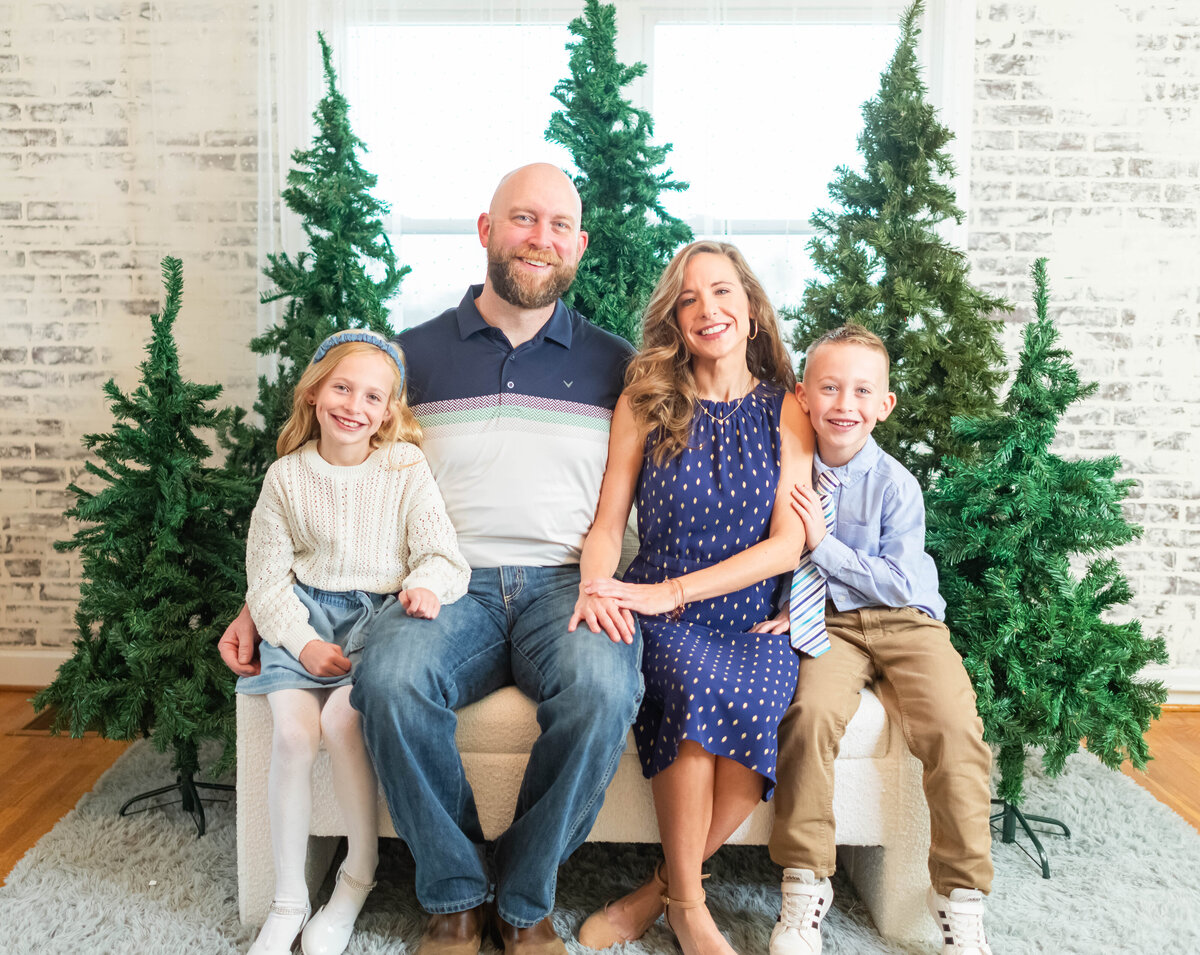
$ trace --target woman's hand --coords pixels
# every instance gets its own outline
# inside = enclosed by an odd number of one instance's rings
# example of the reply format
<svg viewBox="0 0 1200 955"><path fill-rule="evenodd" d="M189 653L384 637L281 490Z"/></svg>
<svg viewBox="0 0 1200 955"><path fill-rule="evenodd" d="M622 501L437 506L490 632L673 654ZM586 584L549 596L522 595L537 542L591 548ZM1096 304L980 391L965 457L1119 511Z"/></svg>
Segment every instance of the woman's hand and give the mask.
<svg viewBox="0 0 1200 955"><path fill-rule="evenodd" d="M567 628L569 632L574 632L580 623L585 624L592 633L599 633L602 629L614 643L632 644L635 624L630 611L621 608L614 599L586 594L581 583L579 596Z"/></svg>
<svg viewBox="0 0 1200 955"><path fill-rule="evenodd" d="M628 583L612 578L601 578L584 582L582 588L586 594L597 597L613 598L619 607L638 613L652 615L665 614L679 607L679 589L668 581L655 584L636 584Z"/></svg>
<svg viewBox="0 0 1200 955"><path fill-rule="evenodd" d="M397 596L399 601L409 616L419 618L432 620L436 618L440 610L440 600L429 588L415 587L400 591Z"/></svg>
<svg viewBox="0 0 1200 955"><path fill-rule="evenodd" d="M323 677L334 677L346 675L351 670L351 663L338 645L318 639L312 639L301 650L299 661L311 675Z"/></svg>

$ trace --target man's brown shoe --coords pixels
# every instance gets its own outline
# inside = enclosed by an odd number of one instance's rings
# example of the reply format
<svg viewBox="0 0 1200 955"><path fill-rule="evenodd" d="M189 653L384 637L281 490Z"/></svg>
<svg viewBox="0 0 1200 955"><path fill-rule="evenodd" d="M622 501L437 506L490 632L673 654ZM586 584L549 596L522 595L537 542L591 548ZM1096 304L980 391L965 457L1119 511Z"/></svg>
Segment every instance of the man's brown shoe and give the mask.
<svg viewBox="0 0 1200 955"><path fill-rule="evenodd" d="M497 915L496 921L503 945L504 955L568 955L565 944L555 931L549 916L529 928L516 928Z"/></svg>
<svg viewBox="0 0 1200 955"><path fill-rule="evenodd" d="M481 947L483 930L485 922L484 905L456 913L431 915L416 951L416 955L478 955Z"/></svg>

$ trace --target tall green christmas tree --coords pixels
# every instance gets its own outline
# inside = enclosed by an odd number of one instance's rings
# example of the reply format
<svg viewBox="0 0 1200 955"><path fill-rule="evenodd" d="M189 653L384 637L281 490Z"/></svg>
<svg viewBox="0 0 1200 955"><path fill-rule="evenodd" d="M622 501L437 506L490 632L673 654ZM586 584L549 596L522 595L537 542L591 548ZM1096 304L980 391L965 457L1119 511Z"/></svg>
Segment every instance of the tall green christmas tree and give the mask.
<svg viewBox="0 0 1200 955"><path fill-rule="evenodd" d="M566 301L600 326L636 344L640 338L641 313L665 265L678 248L692 239L690 227L664 210L661 199L662 191L684 191L688 183L672 179L671 169L660 169L671 149L670 144L652 145L653 121L648 111L635 108L620 90L645 73L645 64L623 65L616 57L615 6L587 0L582 16L572 20L568 28L579 40L568 44L570 76L559 81L552 94L565 107L552 115L545 138L568 149L580 174L574 179L582 200L584 229L589 235L589 245Z"/></svg>
<svg viewBox="0 0 1200 955"><path fill-rule="evenodd" d="M1001 325L991 314L1012 306L970 284L966 257L938 234L943 222L964 220L949 183L955 169L947 147L954 134L940 122L922 81L916 55L922 1L918 0L901 16L899 45L882 76L879 93L862 107L865 126L858 139L864 171L839 166L828 193L838 208L818 211L810 220L817 232L809 247L817 270L826 278L808 282L799 311L782 312L794 321L793 346L801 352L822 333L854 319L881 336L892 358L892 385L899 398L897 409L874 433L881 446L904 463L926 487L947 455L965 456L971 451L951 429L952 417L995 414L1004 360L999 338Z"/></svg>
<svg viewBox="0 0 1200 955"><path fill-rule="evenodd" d="M294 151L282 200L302 221L310 248L291 257L286 254L270 255L264 272L276 288L262 296L262 303L288 299L283 321L249 343L253 352L278 357L277 378L259 377L259 397L253 408L264 421L260 428L247 423L241 414L221 442L230 448L227 466L260 479L275 457L275 441L290 413L294 387L319 342L337 330L362 326L390 336L385 302L397 292L409 266L399 266L381 220L389 208L370 194L378 179L361 166L358 154L367 148L351 129L348 102L338 89L330 46L319 33L327 90L313 114L317 129L311 149ZM370 263L381 277L372 279Z"/></svg>
<svg viewBox="0 0 1200 955"><path fill-rule="evenodd" d="M84 444L101 462L86 461L85 470L104 486L95 492L70 484L77 501L65 514L85 523L70 540L56 543L56 549L81 553L83 580L76 616L75 654L61 666L54 682L34 697L35 710L54 707L52 733L67 730L75 737L91 730L118 741L150 736L159 751L171 750L174 770L195 791L192 777L200 769L199 744L218 739L226 746L216 771L230 765L234 738L233 677L214 647L226 622L237 613L245 592L244 538L234 532L230 515L253 505L252 481L204 464L213 453L196 431L220 427L230 411L209 408L222 386L193 384L181 378L173 328L180 308L183 280L180 260L168 257L162 261L166 298L161 315L151 316L152 334L138 387L126 396L111 379L103 386L116 422L111 433L85 435Z"/></svg>
<svg viewBox="0 0 1200 955"><path fill-rule="evenodd" d="M1140 770L1149 758L1144 733L1166 697L1162 683L1137 678L1144 664L1168 661L1162 637L1145 637L1138 621L1111 623L1107 611L1131 600L1132 591L1116 560L1103 554L1140 536L1141 529L1125 520L1120 507L1133 481L1114 479L1120 458L1066 461L1049 450L1066 408L1094 392L1095 384L1083 385L1047 314L1048 293L1044 258L1032 267L1036 320L1027 325L1018 367L1000 418L955 420L955 436L983 452L971 463L951 461L928 495L928 540L938 559L948 623L975 687L986 739L999 748L1000 799L1015 806L1022 801L1027 747L1043 747L1046 772L1056 776L1082 741L1106 765L1114 769L1127 759ZM1073 558L1087 561L1081 576L1072 571Z"/></svg>

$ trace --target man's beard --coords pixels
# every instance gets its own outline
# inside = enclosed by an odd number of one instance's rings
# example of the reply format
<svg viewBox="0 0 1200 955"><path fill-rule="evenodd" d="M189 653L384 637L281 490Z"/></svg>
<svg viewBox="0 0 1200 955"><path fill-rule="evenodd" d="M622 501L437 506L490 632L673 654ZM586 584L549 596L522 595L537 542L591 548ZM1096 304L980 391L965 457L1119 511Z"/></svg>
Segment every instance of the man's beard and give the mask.
<svg viewBox="0 0 1200 955"><path fill-rule="evenodd" d="M526 249L518 250L505 256L488 247L488 275L493 288L500 298L519 308L528 309L540 309L552 304L568 290L574 279L579 263L567 264L552 253ZM544 276L532 275L522 271L516 260L523 257L538 260L551 259L549 268Z"/></svg>

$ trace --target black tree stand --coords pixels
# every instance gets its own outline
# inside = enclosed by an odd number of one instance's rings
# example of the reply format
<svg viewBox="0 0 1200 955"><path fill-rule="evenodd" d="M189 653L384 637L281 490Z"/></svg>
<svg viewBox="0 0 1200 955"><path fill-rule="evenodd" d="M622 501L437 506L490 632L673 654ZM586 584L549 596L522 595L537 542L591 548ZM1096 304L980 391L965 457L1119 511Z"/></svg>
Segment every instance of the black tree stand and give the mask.
<svg viewBox="0 0 1200 955"><path fill-rule="evenodd" d="M230 792L235 791L235 785L199 782L193 781L192 774L178 774L176 783L137 795L125 802L119 811L120 816L178 804L191 816L197 828L197 837L204 836L206 829L205 815L199 789ZM133 804L173 792L180 792L181 798L176 801L157 802L137 809L129 809ZM228 802L228 799L210 800L210 802Z"/></svg>
<svg viewBox="0 0 1200 955"><path fill-rule="evenodd" d="M1047 855L1036 833L1060 835L1070 839L1070 831L1066 824L1054 818L1023 813L1017 806L1000 799L991 799L992 805L1002 807L990 817L992 830L1000 832L1002 843L1016 843L1016 830L1018 823L1032 843L1037 853L1037 859L1021 844L1017 843L1018 847L1033 861L1040 864L1043 879L1051 878ZM1034 830L1029 823L1034 822L1057 827L1061 832L1045 829Z"/></svg>

